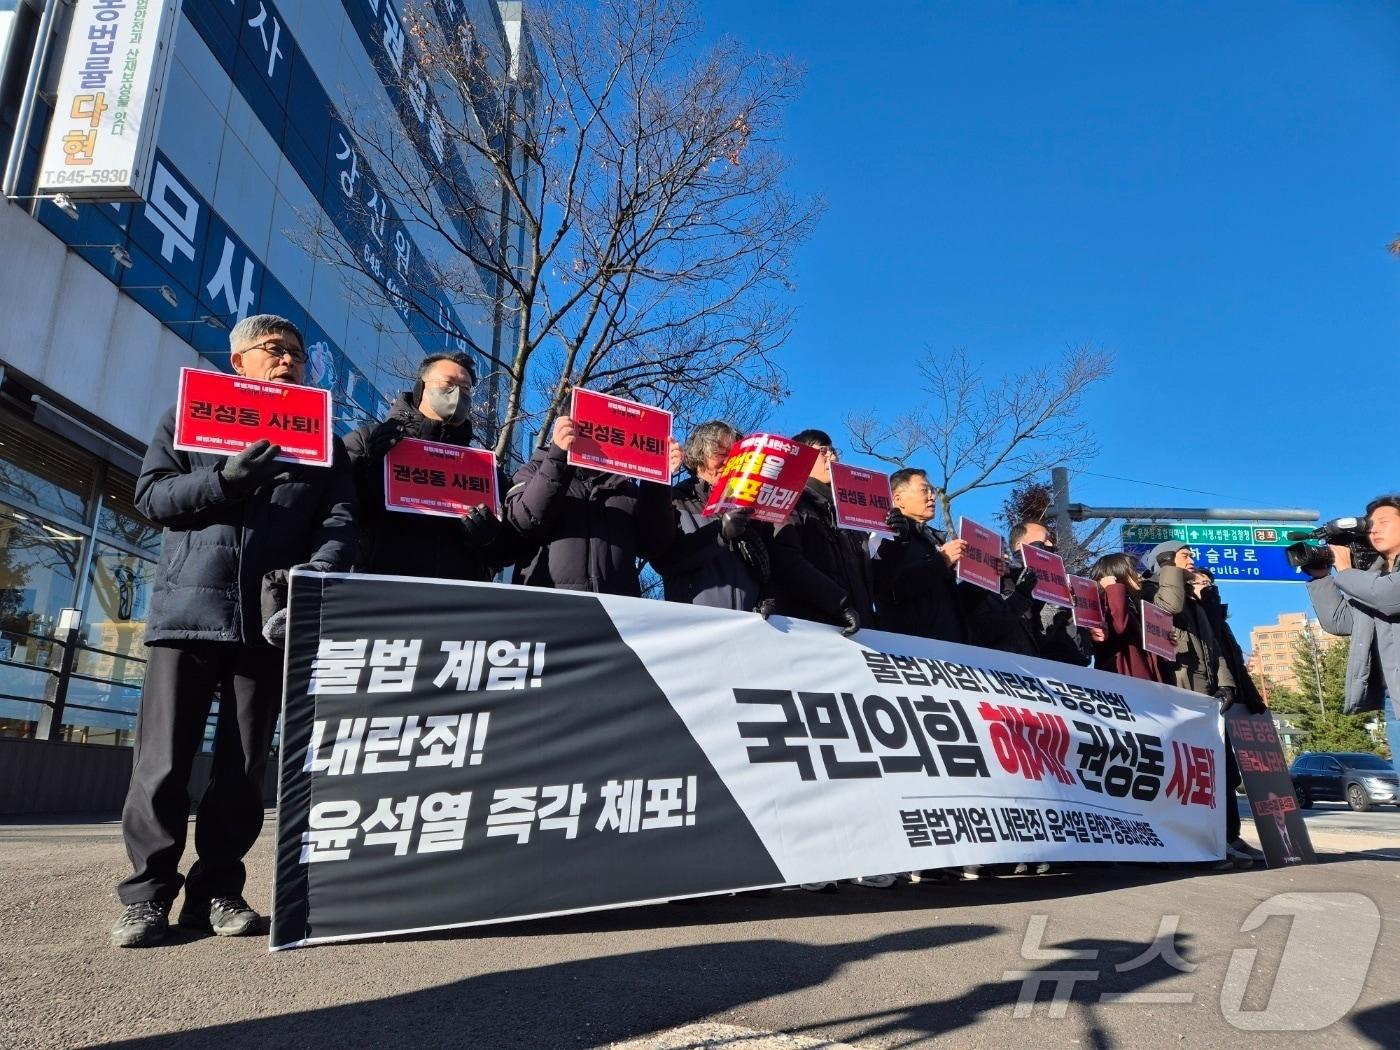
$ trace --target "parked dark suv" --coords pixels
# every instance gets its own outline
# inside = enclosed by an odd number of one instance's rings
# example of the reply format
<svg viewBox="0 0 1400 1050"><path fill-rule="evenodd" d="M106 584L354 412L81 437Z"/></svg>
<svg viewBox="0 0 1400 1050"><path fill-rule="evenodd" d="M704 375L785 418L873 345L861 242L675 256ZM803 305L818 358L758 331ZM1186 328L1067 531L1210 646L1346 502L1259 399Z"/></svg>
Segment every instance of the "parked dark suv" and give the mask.
<svg viewBox="0 0 1400 1050"><path fill-rule="evenodd" d="M1304 753L1294 760L1290 770L1296 797L1301 808L1310 808L1315 800L1344 800L1354 811L1367 811L1381 803L1400 803L1400 785L1391 762L1375 754L1338 752L1334 753Z"/></svg>

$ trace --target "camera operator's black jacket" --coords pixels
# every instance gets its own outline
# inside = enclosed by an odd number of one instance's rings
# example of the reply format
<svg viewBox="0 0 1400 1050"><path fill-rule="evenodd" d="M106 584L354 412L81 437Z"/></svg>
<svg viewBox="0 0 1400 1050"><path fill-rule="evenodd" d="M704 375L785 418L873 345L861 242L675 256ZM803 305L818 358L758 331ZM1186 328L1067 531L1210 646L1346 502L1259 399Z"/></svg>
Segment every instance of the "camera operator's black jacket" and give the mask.
<svg viewBox="0 0 1400 1050"><path fill-rule="evenodd" d="M844 600L857 612L863 626L874 626L871 566L864 535L836 527L831 485L809 478L788 521L776 529L771 549L778 613L834 625L842 625L841 609Z"/></svg>
<svg viewBox="0 0 1400 1050"><path fill-rule="evenodd" d="M489 581L501 567L514 560L515 531L503 525L495 540L485 549L470 538L460 518L392 511L385 509L384 456L372 453L368 440L378 424L372 423L353 431L344 441L354 473L360 508L361 546L356 568L367 573L478 581ZM470 423L459 427L425 417L413 404L410 393L404 392L392 404L389 417L402 425L404 436L466 448L473 436ZM498 495L505 495L505 475L497 474Z"/></svg>
<svg viewBox="0 0 1400 1050"><path fill-rule="evenodd" d="M887 537L878 543L872 565L875 588L878 625L882 630L964 644L968 639L956 574L937 548L946 542L944 534L919 523L907 540Z"/></svg>

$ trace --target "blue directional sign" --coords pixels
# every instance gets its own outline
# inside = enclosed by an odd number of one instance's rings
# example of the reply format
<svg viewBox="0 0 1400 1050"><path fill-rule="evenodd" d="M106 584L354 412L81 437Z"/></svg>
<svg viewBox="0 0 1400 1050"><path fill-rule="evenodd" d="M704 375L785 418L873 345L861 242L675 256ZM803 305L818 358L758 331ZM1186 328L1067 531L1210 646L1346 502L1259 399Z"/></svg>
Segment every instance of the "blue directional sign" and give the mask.
<svg viewBox="0 0 1400 1050"><path fill-rule="evenodd" d="M1159 543L1169 540L1177 540L1191 545L1197 565L1209 569L1218 582L1306 582L1309 578L1289 564L1285 551L1291 541L1286 538L1289 531L1305 531L1307 526L1276 524L1218 524L1151 523L1147 524L1127 524L1122 527L1123 550L1138 559Z"/></svg>

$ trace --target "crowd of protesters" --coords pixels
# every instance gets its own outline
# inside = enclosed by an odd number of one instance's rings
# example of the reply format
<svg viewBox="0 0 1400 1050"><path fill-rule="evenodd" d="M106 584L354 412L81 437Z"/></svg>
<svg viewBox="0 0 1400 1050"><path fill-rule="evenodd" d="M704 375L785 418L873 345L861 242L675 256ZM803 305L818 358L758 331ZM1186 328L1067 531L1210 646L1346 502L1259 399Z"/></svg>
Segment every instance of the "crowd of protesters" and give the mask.
<svg viewBox="0 0 1400 1050"><path fill-rule="evenodd" d="M639 597L644 563L659 575L665 600L826 623L848 636L870 627L1128 674L1263 711L1213 581L1182 543L1161 543L1139 564L1125 554L1109 554L1087 570L1102 587L1107 626L1089 632L1076 626L1070 610L1039 600L1024 548L1056 549L1056 536L1044 523L1029 520L1012 528L999 593L958 581L957 565L967 546L932 526L937 491L915 465L891 474L890 537L863 535L837 526L830 477L839 451L822 429L804 429L791 439L816 449L815 464L788 520L772 528L741 509L706 518L703 510L740 432L726 421L703 422L669 452L674 486L640 481L568 463L576 428L568 416L556 419L547 442L505 483L500 517L481 507L462 519L385 511L384 458L406 436L466 447L471 441L472 360L465 355L439 354L423 360L413 388L395 400L386 418L337 441L331 468L284 463L264 440L231 457L175 449L173 408L162 417L135 488L139 509L164 529L146 638L150 655L136 733L134 771L123 815L123 835L134 872L117 889L125 909L110 934L114 946L146 946L164 938L171 906L184 888L179 924L229 936L252 932L259 918L243 898L244 858L262 828L262 780L280 704L287 575L293 567L480 581L503 577L520 585ZM232 369L254 379L298 385L307 359L301 333L286 319L262 314L241 321L230 334ZM196 815L196 862L182 878L190 773L215 693L220 696L211 778ZM1150 602L1172 615L1178 652L1171 662L1142 648L1141 604ZM1232 798L1225 806L1229 867L1253 864ZM1227 791L1240 777L1227 747Z"/></svg>

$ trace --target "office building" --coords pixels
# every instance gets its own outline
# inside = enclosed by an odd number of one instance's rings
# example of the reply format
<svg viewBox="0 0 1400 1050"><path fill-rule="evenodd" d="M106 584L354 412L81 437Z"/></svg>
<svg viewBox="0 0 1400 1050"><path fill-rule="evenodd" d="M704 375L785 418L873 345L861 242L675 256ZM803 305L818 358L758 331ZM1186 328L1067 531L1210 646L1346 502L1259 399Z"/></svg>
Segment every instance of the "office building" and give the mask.
<svg viewBox="0 0 1400 1050"><path fill-rule="evenodd" d="M429 77L407 98L401 88L414 48L406 42L401 0L234 0L129 4L123 0L19 0L0 9L0 160L15 161L0 213L0 695L0 743L35 739L125 750L131 742L144 665L143 630L161 534L135 507L134 484L146 442L174 397L180 368L228 369L228 332L250 313L280 313L303 329L308 349L307 381L332 392L335 427L341 432L381 415L388 399L406 387L405 366L428 353L508 344L500 313L481 317L423 285L447 243L397 218L372 159L357 144L349 123L367 112L396 114L406 143L437 147L441 121L471 121L454 92L435 92ZM159 115L139 200L88 202L81 192L55 197L43 154L52 132L80 171L102 106L121 104L130 73L104 32L138 8L152 25L163 11ZM495 68L510 66L520 5L481 0L436 0L436 15L465 28ZM332 227L359 245L374 270L430 299L417 310L378 305L369 277L324 258L311 231ZM86 103L50 108L72 49L83 49ZM491 184L469 157L452 158L465 186ZM111 759L109 781L123 780L130 753ZM16 770L17 752L6 750L0 760Z"/></svg>

